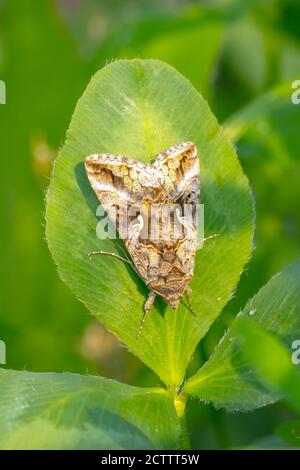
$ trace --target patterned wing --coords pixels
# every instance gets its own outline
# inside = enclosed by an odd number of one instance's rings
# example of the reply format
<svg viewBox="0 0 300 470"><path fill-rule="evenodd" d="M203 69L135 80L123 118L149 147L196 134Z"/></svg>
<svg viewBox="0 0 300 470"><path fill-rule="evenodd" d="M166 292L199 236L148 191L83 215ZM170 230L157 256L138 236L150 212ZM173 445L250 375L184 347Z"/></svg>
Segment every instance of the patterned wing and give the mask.
<svg viewBox="0 0 300 470"><path fill-rule="evenodd" d="M117 155L96 154L87 158L85 164L88 178L102 206L109 216L115 223L120 235L123 239L135 265L141 276L150 289L164 297L173 308L177 306L192 276L194 267L196 240L196 227L195 206L198 201L200 192L199 181L199 162L195 145L189 142L173 146L157 156L153 164L148 165ZM143 231L145 221L152 226L154 222L152 208L170 209L174 229L174 218L185 228L185 234L177 238L169 233L168 236L161 235L161 228L166 227L164 216L159 215L154 224L159 227L159 237L152 237L149 233L149 226ZM186 204L192 209L192 216L187 220L183 212ZM123 224L120 220L128 223L123 232Z"/></svg>
<svg viewBox="0 0 300 470"><path fill-rule="evenodd" d="M187 143L178 144L171 147L157 156L153 165L153 167L159 176L159 180L164 192L166 198L171 202L189 203L198 202L200 193L200 175L199 160L196 146L190 142L185 142Z"/></svg>
<svg viewBox="0 0 300 470"><path fill-rule="evenodd" d="M168 227L169 236L163 235L157 244L159 251L159 257L156 261L158 268L159 276L151 278L150 287L164 297L173 308L177 307L193 275L195 261L197 238L197 205L200 194L199 161L196 146L190 142L186 142L171 147L157 156L153 165L161 186L161 197L164 204L168 206L168 221L162 217L161 223L162 229ZM167 239L171 242L166 244Z"/></svg>
<svg viewBox="0 0 300 470"><path fill-rule="evenodd" d="M120 155L100 154L95 154L86 158L85 163L86 172L91 185L99 200L103 208L108 214L110 218L115 224L121 237L125 240L128 238L128 228L133 219L137 218L143 197L142 184L147 177L147 167L140 162L134 161Z"/></svg>

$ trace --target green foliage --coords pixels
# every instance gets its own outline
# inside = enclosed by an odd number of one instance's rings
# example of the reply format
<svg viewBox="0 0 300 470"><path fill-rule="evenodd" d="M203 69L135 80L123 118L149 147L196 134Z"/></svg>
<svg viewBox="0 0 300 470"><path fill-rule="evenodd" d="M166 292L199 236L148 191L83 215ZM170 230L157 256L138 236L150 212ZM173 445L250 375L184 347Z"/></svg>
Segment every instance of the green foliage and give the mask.
<svg viewBox="0 0 300 470"><path fill-rule="evenodd" d="M290 450L293 448L290 445L279 437L271 435L258 440L254 442L248 446L244 447L243 450Z"/></svg>
<svg viewBox="0 0 300 470"><path fill-rule="evenodd" d="M241 354L254 369L262 381L276 393L286 398L299 414L300 410L300 404L299 400L300 394L300 375L296 368L292 363L291 352L280 343L273 334L268 333L265 329L246 318L239 318L234 326L234 330L241 345ZM275 332L279 332L275 326Z"/></svg>
<svg viewBox="0 0 300 470"><path fill-rule="evenodd" d="M275 112L277 116L277 124L286 119L290 119L293 124L289 129L289 137L295 138L294 133L294 122L298 123L299 117L296 107L290 106L291 102L292 81L280 85L261 95L255 100L229 117L223 124L227 135L233 141L238 141L243 136L252 128L256 126L259 127L268 126L268 120L270 121L269 126L276 124L274 117ZM285 137L283 133L280 133L281 137Z"/></svg>
<svg viewBox="0 0 300 470"><path fill-rule="evenodd" d="M188 381L185 387L185 392L204 400L213 402L216 406L239 411L254 409L273 402L281 396L281 387L279 383L270 391L260 386L247 361L240 355L239 348L236 348L236 326L240 321L240 314L216 349L214 353L202 368L192 377ZM269 281L246 305L241 315L245 317L252 317L267 330L278 336L290 349L294 339L300 338L300 293L299 289L300 271L300 261L289 266ZM280 368L281 363L283 368L292 367L291 354L281 352L281 346L276 347L276 342L264 342L259 334L259 330L255 330L250 339L251 325L243 328L243 334L249 327L249 336L247 344L243 349L250 355L252 352L251 360L261 361L260 365L268 384L272 382L280 379L284 373ZM299 389L296 384L293 388L294 392L299 395Z"/></svg>
<svg viewBox="0 0 300 470"><path fill-rule="evenodd" d="M50 248L62 278L106 327L118 335L121 340L170 387L177 388L184 378L186 369L195 348L230 297L250 253L253 230L253 208L248 183L239 165L234 149L226 138L204 100L189 83L172 68L160 62L135 60L114 62L96 74L77 106L67 136L67 141L57 160L47 198L47 237ZM107 257L98 257L91 262L87 258L87 252L98 249L121 253L122 242L115 240L98 241L95 233L97 220L95 215L98 202L86 178L83 162L86 156L96 152L118 153L149 162L157 153L173 144L187 140L195 142L199 150L201 165L202 202L205 206L205 223L206 235L217 233L221 236L208 242L197 254L196 270L191 286L193 290L191 301L197 314L196 319L183 303L175 313L161 301L156 304L146 322L141 338L136 337L143 312L142 308L148 291L136 274L121 262Z"/></svg>
<svg viewBox="0 0 300 470"><path fill-rule="evenodd" d="M83 92L84 82L80 57L49 2L37 2L30 0L25 3L13 0L9 2L1 2L0 9L1 26L0 39L1 48L0 61L1 78L7 83L7 104L0 109L0 132L1 152L3 156L0 190L1 196L1 254L0 277L1 281L0 338L6 341L9 349L9 366L23 369L25 364L33 370L74 370L84 372L87 365L76 349L78 333L87 322L83 309L62 284L58 278L44 239L44 193L50 175L52 162L61 143L78 95ZM64 316L58 306L63 306Z"/></svg>
<svg viewBox="0 0 300 470"><path fill-rule="evenodd" d="M294 420L292 421L288 421L278 426L276 430L276 434L282 439L288 443L292 446L296 447L300 447L300 421L298 420Z"/></svg>
<svg viewBox="0 0 300 470"><path fill-rule="evenodd" d="M233 114L224 124L227 135L237 142L237 150L244 170L249 178L257 202L256 207L256 232L255 236L256 246L248 271L243 277L238 289L237 296L227 310L234 314L243 307L246 301L277 272L285 265L300 257L300 214L299 209L300 187L297 183L300 172L300 161L298 156L300 116L299 107L291 104L291 81L278 85L261 95L246 106Z"/></svg>
<svg viewBox="0 0 300 470"><path fill-rule="evenodd" d="M291 353L274 335L269 333L255 322L246 318L242 318L237 320L234 330L237 336L240 348L240 353L253 368L258 377L259 381L267 386L286 400L299 416L300 410L300 374L296 367L292 364ZM293 420L283 423L276 428L276 435L291 446L300 447L300 421ZM282 449L284 447L281 440L279 444ZM255 349L252 345L255 344Z"/></svg>
<svg viewBox="0 0 300 470"><path fill-rule="evenodd" d="M154 57L173 65L179 72L187 74L189 79L207 98L211 93L211 84L221 46L226 22L223 12L206 10L196 6L192 9L179 15L155 15L134 21L119 24L109 33L96 53L92 66L97 69L100 63L104 65L107 57L130 58L141 57L145 59ZM199 48L195 44L205 45L199 55Z"/></svg>
<svg viewBox="0 0 300 470"><path fill-rule="evenodd" d="M219 315L238 279L236 263L243 249L239 244L240 226L236 231L236 247L227 243L232 229L226 224L225 236L208 242L198 255L192 302L200 307L198 321L182 305L179 316L168 310L161 301L148 319L141 343L131 349L173 387L200 367L210 356L223 332L246 302L278 271L300 256L299 106L291 106L290 80L300 79L299 2L295 0L270 2L237 0L208 2L191 6L188 0L134 2L128 0L72 2L48 0L44 2L9 0L0 3L0 76L7 84L7 105L0 107L0 135L2 162L0 193L1 226L0 307L0 339L7 343L8 368L83 372L87 369L94 374L108 375L136 385L156 385L159 381L150 369L123 348L102 328L98 337L89 334L97 320L90 320L85 307L59 279L44 239L44 194L54 157L62 143L72 111L90 76L114 58L161 59L174 66L206 97L229 138L235 141L243 170L249 179L256 202L256 248L233 297ZM207 376L203 388L205 406L194 400L187 400L187 417L193 448L285 448L297 445L297 422L284 403L265 407L252 413L232 414L206 406L208 400L218 406L252 408L256 396L260 405L287 395L257 374L256 359L242 356L238 341L234 341L231 365L224 354L224 369L212 370L211 390ZM88 431L95 424L81 400L80 428L68 416L73 404L63 412L60 418L45 409L39 417L33 404L40 403L34 390L42 390L46 375L1 372L0 389L5 391L5 406L0 406L0 432L6 436L0 446L46 447L47 443L37 421L41 420L43 429L56 429L46 436L51 447L92 447L94 442ZM118 262L96 259L85 265L94 298L92 311L128 345L138 325L147 288ZM187 446L184 418L185 395L171 394L179 418L166 417L175 433L161 431L156 440L150 414L142 423L130 411L126 417L119 412L122 384L109 388L114 399L95 400L92 413L98 416L95 408L103 410L97 425L102 446L113 446L111 435L117 445L131 448L135 446ZM82 205L75 194L75 205L88 223L88 234L71 235L69 225L62 248L73 264L68 273L83 261L79 255L100 244L95 239L95 197L85 192ZM219 231L220 205L223 191L212 193L207 177L213 173L206 165L208 151L200 148L202 196L206 205L207 235ZM66 395L65 390L90 381L98 392L109 387L104 379L53 374L44 387L55 396ZM70 162L66 165L70 171L74 157L79 164L88 146L102 148L98 138L91 138L85 126L84 141L68 146ZM283 333L278 336L289 349L298 329L294 316L283 307L280 311ZM185 141L189 122L176 104L177 126L183 126ZM221 279L225 279L223 304L215 306ZM292 290L296 290L297 269L288 275ZM124 280L115 310L111 298ZM152 151L136 153L129 147L132 156L152 158ZM187 115L197 114L199 95L192 105ZM215 135L200 138L209 150ZM132 442L122 435L127 422L131 431ZM72 289L83 301L86 288ZM227 155L222 164L220 174L233 159ZM26 414L19 412L18 403L25 404ZM220 278L214 279L218 262L220 267ZM279 334L268 323L273 338ZM65 441L66 422L71 424ZM286 339L285 330L292 332L290 340ZM82 269L83 286L88 277ZM288 305L293 309L287 286ZM218 403L223 392L226 403ZM109 323L111 307L115 318ZM98 313L98 306L105 297L105 302ZM66 201L72 210L73 198ZM192 353L193 361L185 372ZM218 175L216 187L223 182ZM283 419L293 420L279 426ZM87 214L88 201L93 209ZM200 346L192 352L201 337ZM61 439L57 445L56 430ZM214 265L214 249L218 256ZM271 434L275 428L279 438ZM204 129L204 120L198 128Z"/></svg>
<svg viewBox="0 0 300 470"><path fill-rule="evenodd" d="M128 449L175 448L179 437L179 428L171 393L161 388L144 389L130 386L98 377L67 374L18 372L0 370L1 401L0 406L0 449Z"/></svg>

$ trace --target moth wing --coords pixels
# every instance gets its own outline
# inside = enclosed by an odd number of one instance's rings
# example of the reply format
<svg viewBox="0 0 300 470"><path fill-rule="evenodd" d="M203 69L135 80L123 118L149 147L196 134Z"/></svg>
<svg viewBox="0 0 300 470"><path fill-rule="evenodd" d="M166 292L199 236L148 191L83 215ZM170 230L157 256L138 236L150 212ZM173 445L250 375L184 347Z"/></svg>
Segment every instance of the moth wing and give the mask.
<svg viewBox="0 0 300 470"><path fill-rule="evenodd" d="M159 184L154 177L152 168L139 162L131 160L121 156L97 154L86 157L85 166L88 179L103 208L114 223L141 277L147 282L148 248L139 242L139 237L144 225L143 208L143 203L145 196L151 196L152 191L157 191L159 188Z"/></svg>
<svg viewBox="0 0 300 470"><path fill-rule="evenodd" d="M196 145L191 142L185 142L171 147L157 156L153 165L154 168L160 176L160 181L166 197L171 201L182 203L198 203L200 192L200 168L198 155Z"/></svg>
<svg viewBox="0 0 300 470"><path fill-rule="evenodd" d="M174 233L173 260L169 263L170 270L165 279L166 290L162 287L164 297L168 299L169 303L176 306L178 303L193 275L195 261L197 238L197 203L199 202L200 190L200 168L198 155L196 146L191 142L185 142L171 147L157 156L153 166L159 176L164 196L173 210L174 215L173 219L174 225L171 224L171 229Z"/></svg>
<svg viewBox="0 0 300 470"><path fill-rule="evenodd" d="M128 234L127 228L130 224L131 220L137 217L143 196L141 181L143 181L147 168L141 162L137 162L118 155L104 154L95 154L86 158L85 163L86 172L90 183L102 206L116 226L122 238L126 239Z"/></svg>

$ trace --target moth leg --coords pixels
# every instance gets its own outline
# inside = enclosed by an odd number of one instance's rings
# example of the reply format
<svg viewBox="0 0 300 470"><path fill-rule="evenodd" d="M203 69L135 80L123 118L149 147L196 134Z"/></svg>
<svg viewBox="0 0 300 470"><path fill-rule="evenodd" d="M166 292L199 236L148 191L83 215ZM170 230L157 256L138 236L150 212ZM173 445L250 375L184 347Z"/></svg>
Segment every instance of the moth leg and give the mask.
<svg viewBox="0 0 300 470"><path fill-rule="evenodd" d="M185 294L187 299L190 301L190 296L191 298L192 291L191 287L187 286L185 289Z"/></svg>
<svg viewBox="0 0 300 470"><path fill-rule="evenodd" d="M131 262L131 261L127 253L124 248L121 247L123 246L120 247L123 253L125 258L129 261Z"/></svg>
<svg viewBox="0 0 300 470"><path fill-rule="evenodd" d="M186 298L188 306L189 309L194 316L197 316L193 309L193 306L192 308L190 297L191 299L192 289L188 286L187 286L184 293L185 293Z"/></svg>
<svg viewBox="0 0 300 470"><path fill-rule="evenodd" d="M142 331L147 313L149 312L153 305L156 297L156 293L154 291L150 290L148 296L148 297L144 305L144 311L140 326L137 335L137 339L138 339Z"/></svg>

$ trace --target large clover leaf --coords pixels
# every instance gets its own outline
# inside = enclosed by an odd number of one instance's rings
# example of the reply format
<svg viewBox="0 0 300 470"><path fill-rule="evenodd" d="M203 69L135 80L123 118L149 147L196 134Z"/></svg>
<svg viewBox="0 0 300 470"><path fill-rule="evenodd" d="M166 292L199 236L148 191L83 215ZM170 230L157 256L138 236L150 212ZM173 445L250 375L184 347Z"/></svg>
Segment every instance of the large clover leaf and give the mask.
<svg viewBox="0 0 300 470"><path fill-rule="evenodd" d="M124 60L109 64L95 75L75 110L65 144L57 159L47 198L47 240L61 277L85 305L109 330L113 332L146 364L153 369L168 386L175 388L180 385L195 347L206 332L232 294L250 254L253 229L253 207L247 179L241 169L234 149L218 124L207 104L190 83L171 67L158 61ZM191 302L198 316L193 316L183 302L176 312L167 307L160 298L148 317L141 338L136 338L143 311L142 307L147 295L147 288L130 268L118 260L103 256L89 261L86 256L90 251L99 249L120 252L122 244L120 240L99 240L96 235L98 201L89 184L84 169L84 160L88 154L100 152L117 153L148 163L156 154L174 144L188 140L193 141L198 147L201 166L201 201L205 206L205 236L218 233L219 237L207 242L197 255L195 275L191 284L193 291Z"/></svg>

